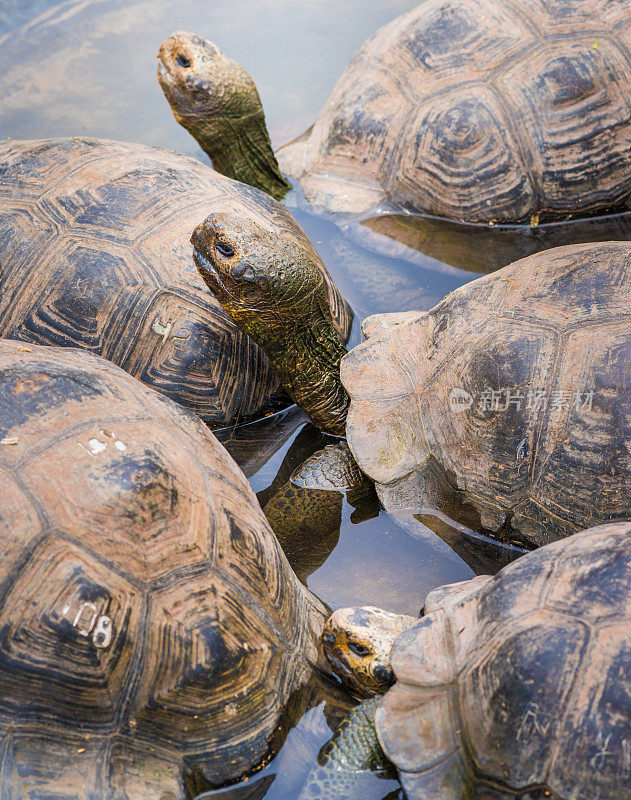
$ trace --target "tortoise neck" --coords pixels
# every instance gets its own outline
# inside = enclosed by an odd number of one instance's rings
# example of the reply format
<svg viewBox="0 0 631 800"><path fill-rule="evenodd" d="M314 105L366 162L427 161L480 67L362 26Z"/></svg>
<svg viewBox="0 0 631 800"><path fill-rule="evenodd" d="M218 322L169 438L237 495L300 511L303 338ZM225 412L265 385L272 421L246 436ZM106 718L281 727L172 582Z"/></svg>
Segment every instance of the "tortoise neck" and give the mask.
<svg viewBox="0 0 631 800"><path fill-rule="evenodd" d="M340 380L340 361L347 351L333 325L314 315L303 319L284 335L285 341L265 342L265 348L283 387L289 395L307 414L316 426L321 430L344 437L349 398Z"/></svg>
<svg viewBox="0 0 631 800"><path fill-rule="evenodd" d="M233 118L225 116L208 119L196 118L186 125L191 133L211 159L214 168L226 176L261 189L279 201L292 188L282 175L272 148L265 122L263 110L251 114Z"/></svg>

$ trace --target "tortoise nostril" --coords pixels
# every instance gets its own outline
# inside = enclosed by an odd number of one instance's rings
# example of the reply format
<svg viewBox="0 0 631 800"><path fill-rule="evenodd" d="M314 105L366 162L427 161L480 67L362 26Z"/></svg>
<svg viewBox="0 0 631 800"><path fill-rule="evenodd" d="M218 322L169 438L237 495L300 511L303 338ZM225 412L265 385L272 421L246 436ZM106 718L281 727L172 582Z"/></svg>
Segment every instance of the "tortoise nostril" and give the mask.
<svg viewBox="0 0 631 800"><path fill-rule="evenodd" d="M181 66L185 68L187 68L191 66L191 61L185 56L179 53L175 60Z"/></svg>
<svg viewBox="0 0 631 800"><path fill-rule="evenodd" d="M394 674L391 668L382 665L378 665L373 669L373 674L376 679L382 683L390 685L394 683Z"/></svg>

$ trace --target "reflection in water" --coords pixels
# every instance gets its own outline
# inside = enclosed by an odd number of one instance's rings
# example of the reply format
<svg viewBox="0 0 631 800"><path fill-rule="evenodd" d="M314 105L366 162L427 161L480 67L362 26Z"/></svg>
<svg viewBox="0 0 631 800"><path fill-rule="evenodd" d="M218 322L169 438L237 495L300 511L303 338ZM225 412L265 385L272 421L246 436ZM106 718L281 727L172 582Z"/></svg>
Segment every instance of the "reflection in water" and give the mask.
<svg viewBox="0 0 631 800"><path fill-rule="evenodd" d="M314 592L331 606L374 604L390 610L417 615L428 591L441 584L469 578L474 573L459 556L436 536L418 539L408 534L385 512L375 505L371 487L362 486L354 493L330 492L287 484L307 458L335 439L319 432L306 421L299 432L295 432L295 418L285 411L282 415L232 429L228 438L220 432L220 439L238 463L241 453L248 453L249 463L258 459L254 452L263 450L271 455L249 479L260 501L270 512L272 526L282 526L288 559ZM286 497L289 492L301 497L301 505L287 508ZM265 439L266 429L272 439L281 439L282 446L270 445Z"/></svg>
<svg viewBox="0 0 631 800"><path fill-rule="evenodd" d="M360 224L345 222L344 227L351 237L387 255L409 260L431 268L428 259L473 272L488 273L536 252L558 246L603 241L628 241L631 237L631 211L623 214L576 220L568 223L552 223L536 227L520 226L497 226L460 224L452 221L412 215L385 215L364 220Z"/></svg>
<svg viewBox="0 0 631 800"><path fill-rule="evenodd" d="M295 445L299 452L304 451L303 437L313 441L313 433L324 436L311 425L306 425L287 452L278 474L269 490L258 495L265 514L281 544L295 572L303 582L317 569L323 565L338 543L342 518L343 499L355 509L350 516L351 523L358 524L376 518L379 513L379 503L373 483L359 470L344 441L330 442L322 449L317 450L291 470L296 461ZM280 483L279 476L289 471L290 475L284 483ZM269 494L269 499L265 501L264 494Z"/></svg>
<svg viewBox="0 0 631 800"><path fill-rule="evenodd" d="M471 273L421 255L423 266L407 258L381 254L374 245L379 243L376 236L363 236L353 239L348 236L360 226L354 226L343 232L330 218L308 214L297 200L297 190L286 198L286 204L314 243L319 253L343 295L351 305L359 322L370 314L408 310L426 310L434 306L447 294L472 279ZM379 236L388 246L391 241ZM399 247L404 256L408 254Z"/></svg>
<svg viewBox="0 0 631 800"><path fill-rule="evenodd" d="M359 0L319 0L313 3L297 3L293 0L227 0L219 4L202 0L63 0L2 0L1 8L10 3L0 21L0 95L2 99L0 137L25 138L59 135L101 136L165 146L206 159L190 136L175 122L156 80L156 56L160 43L174 30L191 30L216 42L228 55L242 61L257 83L273 138L276 130L289 139L313 121L352 54L373 30L416 4L416 0L384 0L367 6ZM10 19L14 26L28 20L25 28L8 31Z"/></svg>
<svg viewBox="0 0 631 800"><path fill-rule="evenodd" d="M238 426L232 426L213 430L213 433L226 448L245 474L248 479L257 474L298 429L304 426L307 421L306 415L294 405L260 420Z"/></svg>
<svg viewBox="0 0 631 800"><path fill-rule="evenodd" d="M198 770L187 768L184 774L188 799L198 796L228 798L273 797L285 800L294 800L305 779L307 772L316 760L319 750L346 717L355 702L338 681L320 672L314 672L309 682L293 694L287 704L269 743L269 756L246 783L224 789L216 790Z"/></svg>
<svg viewBox="0 0 631 800"><path fill-rule="evenodd" d="M198 800L281 800L295 800L297 799L309 773L316 764L318 754L321 748L331 737L332 730L326 716L325 705L321 704L304 715L299 725L290 732L283 748L276 759L246 783L199 795ZM404 800L398 781L384 778L375 774L366 775L356 800Z"/></svg>

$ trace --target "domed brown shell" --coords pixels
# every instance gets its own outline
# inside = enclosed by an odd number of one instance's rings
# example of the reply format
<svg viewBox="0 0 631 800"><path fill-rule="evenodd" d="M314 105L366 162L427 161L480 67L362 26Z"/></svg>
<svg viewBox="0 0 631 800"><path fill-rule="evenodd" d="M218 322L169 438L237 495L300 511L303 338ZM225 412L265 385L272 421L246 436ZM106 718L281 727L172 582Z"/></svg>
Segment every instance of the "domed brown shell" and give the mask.
<svg viewBox="0 0 631 800"><path fill-rule="evenodd" d="M237 777L264 758L274 741L282 709L310 678L323 618L320 603L296 580L245 478L201 420L101 358L79 350L32 346L2 339L0 345L0 657L0 784L6 798L182 798L184 782L200 774L215 784Z"/></svg>
<svg viewBox="0 0 631 800"><path fill-rule="evenodd" d="M423 509L424 465L436 462L479 513L482 526L500 538L540 545L592 525L631 518L631 242L568 246L535 254L457 289L429 312L368 318L363 330L372 337L343 359L340 376L352 400L347 422L348 443L362 470L375 480L385 507Z"/></svg>
<svg viewBox="0 0 631 800"><path fill-rule="evenodd" d="M199 276L192 259L191 232L212 211L239 215L282 238L295 239L311 253L327 279L334 315L346 339L350 330L351 314L303 231L283 207L262 192L228 179L193 159L161 148L94 139L54 139L0 144L0 335L35 343L81 347L103 356L213 424L220 425L258 414L278 390L278 382L263 351L237 329Z"/></svg>
<svg viewBox="0 0 631 800"><path fill-rule="evenodd" d="M279 151L281 168L299 181L307 199L330 210L368 213L400 208L469 221L524 221L564 217L627 205L631 191L631 165L628 154L631 143L631 19L627 0L454 0L423 0L418 6L377 31L352 58L311 132Z"/></svg>
<svg viewBox="0 0 631 800"><path fill-rule="evenodd" d="M631 798L629 747L631 739L631 640L631 522L597 527L524 556L495 575L440 588L427 595L423 618L398 637L390 658L397 680L376 711L377 732L384 751L398 769L408 800L457 800L473 796L472 785L481 781L474 796L486 800L508 800L515 797L551 797L561 800L624 800Z"/></svg>

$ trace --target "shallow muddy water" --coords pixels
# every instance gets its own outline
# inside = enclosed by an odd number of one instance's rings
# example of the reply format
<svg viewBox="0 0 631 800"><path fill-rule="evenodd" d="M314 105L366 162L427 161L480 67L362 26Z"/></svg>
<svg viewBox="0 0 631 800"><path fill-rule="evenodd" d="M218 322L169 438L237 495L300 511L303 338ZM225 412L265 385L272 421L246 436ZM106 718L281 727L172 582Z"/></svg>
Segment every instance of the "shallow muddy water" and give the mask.
<svg viewBox="0 0 631 800"><path fill-rule="evenodd" d="M274 143L279 146L311 125L345 65L360 43L379 26L415 5L414 0L385 0L379 4L356 0L225 0L213 3L196 0L0 0L0 137L17 139L85 135L133 141L169 147L208 162L194 140L176 123L156 81L156 54L161 41L175 29L191 30L211 39L250 71L258 86ZM622 218L508 231L485 227L465 228L446 222L409 217L356 221L331 220L311 213L296 190L285 201L314 242L327 267L360 320L374 312L427 309L463 283L535 251L567 242L629 238L629 222ZM510 556L488 547L481 558L470 558L470 544L454 551L443 539L413 521L395 520L377 507L356 507L343 497L337 510L339 521L320 538L317 555L304 570L303 581L332 607L361 603L417 615L430 588L499 567ZM247 476L262 502L269 500L277 474L290 473L297 455L316 451L322 443L300 412L291 408L254 424L217 432ZM330 732L320 707L308 713L249 794L227 793L223 797L266 797L270 800L290 800ZM376 778L361 798L396 797L396 783Z"/></svg>

